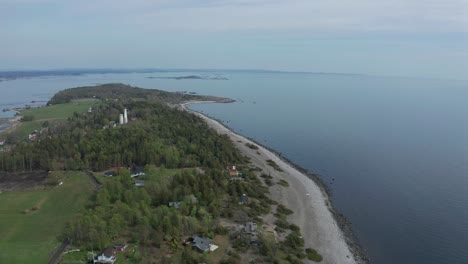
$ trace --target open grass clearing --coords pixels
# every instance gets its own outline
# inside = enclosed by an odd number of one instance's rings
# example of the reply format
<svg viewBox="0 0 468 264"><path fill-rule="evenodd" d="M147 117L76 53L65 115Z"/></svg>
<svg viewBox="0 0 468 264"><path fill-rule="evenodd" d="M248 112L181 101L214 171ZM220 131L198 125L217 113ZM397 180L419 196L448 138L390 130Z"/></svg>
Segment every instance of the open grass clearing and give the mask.
<svg viewBox="0 0 468 264"><path fill-rule="evenodd" d="M89 200L93 191L92 187L86 175L80 172L56 172L63 181L63 185L39 190L6 192L0 193L0 263L43 263L47 262L50 253L61 243L57 238L61 233L65 223L73 217Z"/></svg>

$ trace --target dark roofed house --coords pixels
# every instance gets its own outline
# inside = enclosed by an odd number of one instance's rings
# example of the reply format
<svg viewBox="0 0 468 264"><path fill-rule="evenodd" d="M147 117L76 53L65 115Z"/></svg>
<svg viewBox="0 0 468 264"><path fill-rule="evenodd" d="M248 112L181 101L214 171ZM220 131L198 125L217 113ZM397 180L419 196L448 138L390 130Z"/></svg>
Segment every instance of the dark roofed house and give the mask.
<svg viewBox="0 0 468 264"><path fill-rule="evenodd" d="M247 195L245 194L244 194L240 197L239 202L239 204L244 205L244 204L248 204L249 200Z"/></svg>
<svg viewBox="0 0 468 264"><path fill-rule="evenodd" d="M208 238L196 236L194 236L191 238L192 248L200 252L210 252L215 250L219 247L215 245L214 245L212 240Z"/></svg>
<svg viewBox="0 0 468 264"><path fill-rule="evenodd" d="M131 178L132 177L136 177L146 175L144 168L145 167L138 167L132 166L130 169Z"/></svg>
<svg viewBox="0 0 468 264"><path fill-rule="evenodd" d="M257 224L253 222L249 222L245 225L244 229L245 233L250 234L255 233L257 229Z"/></svg>
<svg viewBox="0 0 468 264"><path fill-rule="evenodd" d="M115 263L116 259L116 251L114 248L110 247L107 247L109 248L104 249L102 253L94 258L93 264L94 263L109 264L111 264Z"/></svg>
<svg viewBox="0 0 468 264"><path fill-rule="evenodd" d="M258 241L257 228L257 224L253 222L248 222L244 227L244 233L249 236L250 242L253 243L254 243Z"/></svg>

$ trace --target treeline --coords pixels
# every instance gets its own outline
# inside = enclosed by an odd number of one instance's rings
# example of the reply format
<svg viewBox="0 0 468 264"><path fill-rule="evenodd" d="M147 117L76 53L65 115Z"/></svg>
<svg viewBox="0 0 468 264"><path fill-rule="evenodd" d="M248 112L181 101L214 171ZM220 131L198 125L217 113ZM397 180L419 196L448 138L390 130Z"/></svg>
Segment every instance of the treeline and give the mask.
<svg viewBox="0 0 468 264"><path fill-rule="evenodd" d="M75 246L81 246L87 248L103 248L117 241L130 241L146 247L159 248L174 252L181 252L181 241L195 234L212 237L216 234L225 234L226 230L218 225L219 217L233 218L233 214L245 214L243 221L257 217L268 212L272 202L267 196L267 191L253 173L246 171L246 181L232 181L226 170L206 169L203 173L193 169L185 169L173 176L158 176L155 166L149 164L146 168L147 174L144 178L145 182L144 187L136 187L127 170L123 169L118 176L106 180L97 194L91 206L67 224L62 238L71 238ZM241 194L247 194L251 199L248 205L239 205L238 199ZM170 202L180 202L177 208L168 206Z"/></svg>
<svg viewBox="0 0 468 264"><path fill-rule="evenodd" d="M171 103L175 103L192 100L220 100L221 98L206 96L201 96L179 93L168 92L155 89L145 89L131 86L119 83L112 84L106 84L95 86L71 88L61 91L54 95L48 103L48 105L53 104L67 103L77 99L87 99L91 98L102 99L125 99L130 98L153 99Z"/></svg>
<svg viewBox="0 0 468 264"><path fill-rule="evenodd" d="M80 114L76 113L65 122L44 129L34 142L19 143L9 152L0 153L0 171L11 171L15 172L33 170L74 170L89 169L98 171L133 163L140 165L152 164L172 168L199 167L223 168L229 164L234 164L242 160L242 156L234 149L232 143L227 136L218 134L212 130L200 119L194 115L170 107L163 103L153 100L135 100L108 100L96 105L91 113ZM125 125L117 125L113 127L113 121L117 121L124 108L128 109L130 122Z"/></svg>
<svg viewBox="0 0 468 264"><path fill-rule="evenodd" d="M145 245L151 242L151 246L160 247L162 242L176 240L176 247L180 246L180 238L184 236L190 236L194 234L207 234L213 231L213 222L222 208L220 203L221 199L226 193L222 175L214 171L210 171L205 174L199 174L193 170L186 170L175 176L154 177L151 165L148 169L148 176L143 188L136 187L128 171L124 170L115 178L106 181L97 195L94 204L83 214L77 217L68 224L63 236L67 238L71 238L74 244L88 248L103 248L122 238ZM180 208L168 208L169 201L181 201Z"/></svg>

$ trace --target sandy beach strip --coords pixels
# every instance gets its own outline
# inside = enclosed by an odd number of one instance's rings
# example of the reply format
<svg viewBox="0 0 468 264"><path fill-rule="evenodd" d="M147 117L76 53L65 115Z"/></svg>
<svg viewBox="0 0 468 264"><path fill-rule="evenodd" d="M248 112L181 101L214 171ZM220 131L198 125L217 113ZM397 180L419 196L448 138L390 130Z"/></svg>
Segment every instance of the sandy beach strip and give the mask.
<svg viewBox="0 0 468 264"><path fill-rule="evenodd" d="M285 180L289 183L289 187L285 187L278 185L270 186L271 198L283 204L295 212L287 218L289 221L299 226L301 230L305 243L306 248L310 247L316 249L323 257L323 263L342 264L360 263L359 258L353 254L349 246L346 242L346 238L336 221L331 211L329 198L325 191L305 174L301 172L285 161L275 153L232 131L219 122L208 117L200 113L188 109L187 105L199 103L212 103L193 101L180 105L185 110L191 112L200 117L211 127L219 133L228 135L237 147L242 153L250 158L252 163L263 170L267 174L271 174L275 183L281 179ZM281 172L274 169L265 162L270 159L274 161L283 171ZM254 150L246 146L245 143L256 144L260 149Z"/></svg>

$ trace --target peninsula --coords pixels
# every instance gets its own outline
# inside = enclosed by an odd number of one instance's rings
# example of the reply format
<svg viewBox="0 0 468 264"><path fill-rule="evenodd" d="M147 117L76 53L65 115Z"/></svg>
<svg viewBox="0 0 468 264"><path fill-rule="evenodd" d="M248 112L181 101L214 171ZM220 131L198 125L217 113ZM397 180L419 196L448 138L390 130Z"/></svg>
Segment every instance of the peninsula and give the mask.
<svg viewBox="0 0 468 264"><path fill-rule="evenodd" d="M21 111L22 121L5 135L5 146L0 146L0 181L4 187L0 207L9 216L0 220L0 225L12 227L8 237L0 238L0 244L10 249L0 256L6 262L34 263L48 261L55 263L107 259L116 263L123 260L132 263L247 263L253 260L259 263L363 263L367 261L357 254L335 220L328 196L320 186L273 152L230 130L218 122L201 114L188 110L187 105L195 103L230 103L232 99L169 92L133 87L121 84L104 85L66 89L56 94L45 107ZM33 247L22 249L26 254L17 254L25 237ZM36 225L55 222L46 232ZM21 230L33 230L27 234Z"/></svg>

